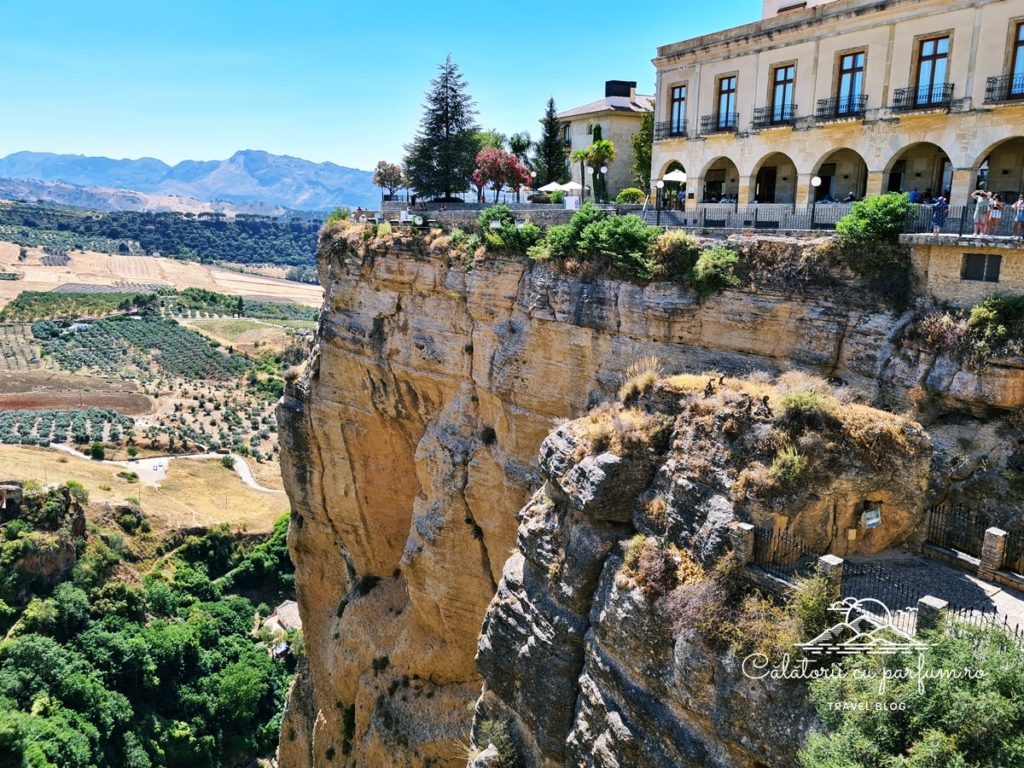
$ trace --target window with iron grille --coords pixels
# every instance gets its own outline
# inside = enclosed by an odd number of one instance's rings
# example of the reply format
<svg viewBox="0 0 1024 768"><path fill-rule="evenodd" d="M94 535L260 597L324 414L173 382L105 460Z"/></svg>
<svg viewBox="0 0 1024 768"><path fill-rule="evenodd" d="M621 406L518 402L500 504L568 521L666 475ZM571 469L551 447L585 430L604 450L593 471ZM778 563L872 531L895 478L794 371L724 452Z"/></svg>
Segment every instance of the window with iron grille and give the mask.
<svg viewBox="0 0 1024 768"><path fill-rule="evenodd" d="M961 269L961 280L991 282L998 282L1002 256L993 254L964 254Z"/></svg>
<svg viewBox="0 0 1024 768"><path fill-rule="evenodd" d="M774 71L774 82L772 104L772 122L780 122L791 118L795 81L795 68L792 64L778 67Z"/></svg>
<svg viewBox="0 0 1024 768"><path fill-rule="evenodd" d="M736 75L720 78L719 85L718 112L718 128L723 129L732 127L731 120L736 108L736 101L737 79Z"/></svg>

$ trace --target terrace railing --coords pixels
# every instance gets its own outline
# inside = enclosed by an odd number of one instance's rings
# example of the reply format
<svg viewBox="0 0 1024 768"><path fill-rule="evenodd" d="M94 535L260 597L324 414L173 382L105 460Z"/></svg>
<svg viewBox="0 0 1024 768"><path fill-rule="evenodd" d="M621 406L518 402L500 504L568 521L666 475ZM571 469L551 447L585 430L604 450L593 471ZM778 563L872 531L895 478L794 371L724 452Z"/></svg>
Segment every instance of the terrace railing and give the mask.
<svg viewBox="0 0 1024 768"><path fill-rule="evenodd" d="M987 78L984 103L996 103L1020 99L1024 99L1024 74L1009 74Z"/></svg>
<svg viewBox="0 0 1024 768"><path fill-rule="evenodd" d="M675 138L686 138L687 134L685 123L669 121L655 123L654 132L654 141L660 141Z"/></svg>
<svg viewBox="0 0 1024 768"><path fill-rule="evenodd" d="M795 122L798 108L796 105L790 104L755 108L753 116L753 120L752 124L754 128L763 128L775 126L791 125Z"/></svg>
<svg viewBox="0 0 1024 768"><path fill-rule="evenodd" d="M894 91L891 109L897 112L924 109L951 108L954 85L950 83L939 83L932 86L917 86L898 89Z"/></svg>
<svg viewBox="0 0 1024 768"><path fill-rule="evenodd" d="M739 125L739 114L735 112L730 113L717 113L702 116L700 122L700 132L702 135L707 134L730 132L737 132Z"/></svg>
<svg viewBox="0 0 1024 768"><path fill-rule="evenodd" d="M815 115L817 121L841 120L847 118L863 117L865 113L868 99L867 95L857 95L859 96L839 98L837 97L818 100Z"/></svg>
<svg viewBox="0 0 1024 768"><path fill-rule="evenodd" d="M981 557L985 531L988 526L984 518L977 512L961 506L941 505L929 509L928 532L927 542L976 557Z"/></svg>

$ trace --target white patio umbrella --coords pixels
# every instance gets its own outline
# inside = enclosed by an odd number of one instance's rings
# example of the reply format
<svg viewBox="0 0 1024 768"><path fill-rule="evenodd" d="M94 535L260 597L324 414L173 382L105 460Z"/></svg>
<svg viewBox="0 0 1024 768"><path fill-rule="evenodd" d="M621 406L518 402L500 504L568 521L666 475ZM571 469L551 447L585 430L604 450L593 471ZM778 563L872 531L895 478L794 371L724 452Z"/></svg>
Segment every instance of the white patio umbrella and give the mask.
<svg viewBox="0 0 1024 768"><path fill-rule="evenodd" d="M663 181L672 183L674 182L685 183L687 180L687 176L685 172L677 169L668 173L663 177Z"/></svg>
<svg viewBox="0 0 1024 768"><path fill-rule="evenodd" d="M583 188L578 182L571 181L561 186L564 191L581 191Z"/></svg>
<svg viewBox="0 0 1024 768"><path fill-rule="evenodd" d="M564 191L565 188L560 184L556 182L551 182L539 188L537 191L542 192Z"/></svg>

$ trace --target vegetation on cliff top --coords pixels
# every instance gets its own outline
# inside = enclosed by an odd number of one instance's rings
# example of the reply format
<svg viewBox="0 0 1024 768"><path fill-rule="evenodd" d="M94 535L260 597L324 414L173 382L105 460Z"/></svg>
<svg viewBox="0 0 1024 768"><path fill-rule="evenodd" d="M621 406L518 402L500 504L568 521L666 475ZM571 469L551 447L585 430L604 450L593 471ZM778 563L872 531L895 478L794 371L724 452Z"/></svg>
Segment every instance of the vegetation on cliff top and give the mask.
<svg viewBox="0 0 1024 768"><path fill-rule="evenodd" d="M908 338L937 353L945 353L972 369L982 369L992 357L1024 357L1024 297L992 296L968 309L936 308L923 315L905 332Z"/></svg>
<svg viewBox="0 0 1024 768"><path fill-rule="evenodd" d="M275 602L294 586L286 547L287 515L278 521L270 538L261 542L241 541L222 528L187 538L179 545L150 533L143 517L132 507L100 518L73 542L74 567L55 588L40 577L27 553L67 509L59 491L31 491L22 515L4 525L2 551L19 550L22 566L12 567L15 574L27 570L29 578L5 587L4 625L11 628L0 644L0 764L52 768L181 766L227 766L244 764L274 749L290 668L270 658L265 645L252 636L256 600ZM169 550L154 561L155 547Z"/></svg>

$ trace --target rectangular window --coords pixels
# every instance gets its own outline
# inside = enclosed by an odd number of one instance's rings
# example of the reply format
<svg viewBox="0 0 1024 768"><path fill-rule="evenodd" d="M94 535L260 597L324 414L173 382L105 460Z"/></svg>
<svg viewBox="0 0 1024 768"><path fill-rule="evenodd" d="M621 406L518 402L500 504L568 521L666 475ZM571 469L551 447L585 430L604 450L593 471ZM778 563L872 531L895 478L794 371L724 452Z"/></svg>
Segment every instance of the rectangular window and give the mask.
<svg viewBox="0 0 1024 768"><path fill-rule="evenodd" d="M1009 92L1010 97L1024 97L1024 22L1017 24L1012 66L1010 87Z"/></svg>
<svg viewBox="0 0 1024 768"><path fill-rule="evenodd" d="M571 145L571 128L570 124L563 124L563 142L567 147Z"/></svg>
<svg viewBox="0 0 1024 768"><path fill-rule="evenodd" d="M862 110L861 99L863 92L863 87L865 60L865 52L857 52L841 56L840 61L839 83L836 112L839 115L857 114Z"/></svg>
<svg viewBox="0 0 1024 768"><path fill-rule="evenodd" d="M716 127L721 130L727 130L736 128L734 115L736 108L736 98L737 80L736 76L722 77L719 82L718 110Z"/></svg>
<svg viewBox="0 0 1024 768"><path fill-rule="evenodd" d="M679 135L685 133L686 119L686 85L676 86L671 89L671 114L669 131L670 135Z"/></svg>
<svg viewBox="0 0 1024 768"><path fill-rule="evenodd" d="M795 76L795 68L792 64L779 67L774 70L772 105L772 122L782 122L792 119Z"/></svg>
<svg viewBox="0 0 1024 768"><path fill-rule="evenodd" d="M925 106L942 103L945 99L945 85L947 80L950 37L944 36L920 41L915 100L915 106Z"/></svg>
<svg viewBox="0 0 1024 768"><path fill-rule="evenodd" d="M1002 256L991 254L964 254L961 269L961 279L973 281L998 282Z"/></svg>

